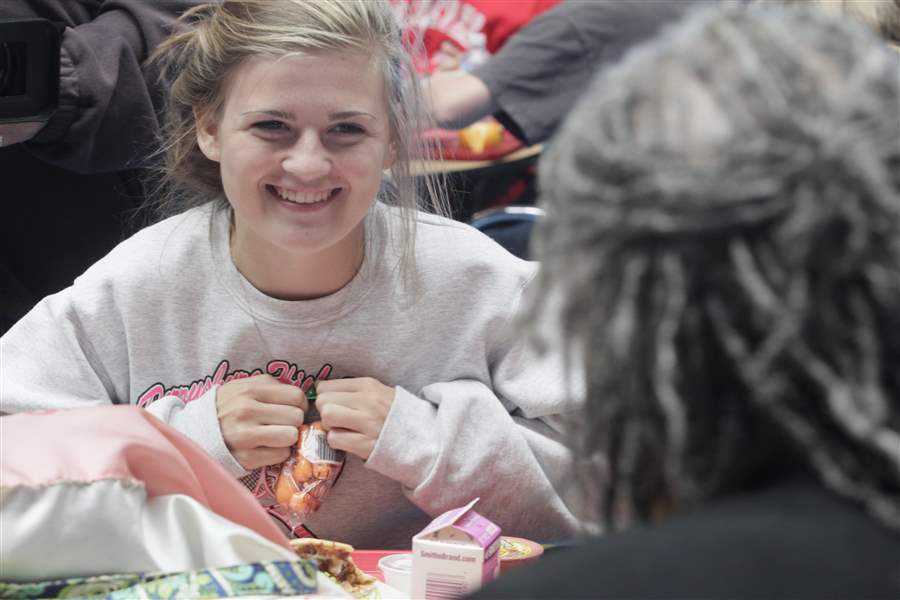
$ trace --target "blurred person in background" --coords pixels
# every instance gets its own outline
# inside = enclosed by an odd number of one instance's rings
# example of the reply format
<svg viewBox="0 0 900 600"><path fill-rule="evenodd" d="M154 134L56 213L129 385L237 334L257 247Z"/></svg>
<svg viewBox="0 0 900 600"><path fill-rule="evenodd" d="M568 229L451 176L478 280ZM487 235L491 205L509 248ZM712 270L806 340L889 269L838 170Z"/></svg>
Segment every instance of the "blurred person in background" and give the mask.
<svg viewBox="0 0 900 600"><path fill-rule="evenodd" d="M510 38L537 17L556 6L561 0L391 0L391 6L403 25L405 41L410 49L418 72L424 76L431 74L467 73L480 67L502 48ZM509 157L522 148L522 143L491 119L485 119L485 129L476 127L474 137L453 123L434 123L423 134L428 146L439 154L442 160L422 165L422 169L445 173L453 218L468 222L478 211L510 204L534 204L534 155L527 156L522 160L498 161L501 157ZM473 123L489 113L485 111L473 119Z"/></svg>
<svg viewBox="0 0 900 600"><path fill-rule="evenodd" d="M584 480L586 494L597 497L606 535L487 586L479 597L754 598L900 598L900 370L900 143L900 56L856 21L806 7L752 4L702 12L597 78L541 161L541 202L548 216L536 234L543 293L530 304L530 316L554 309L575 349L567 358L586 372L588 404L580 420L572 425L574 450L597 474Z"/></svg>
<svg viewBox="0 0 900 600"><path fill-rule="evenodd" d="M170 34L177 18L185 9L200 3L196 0L4 0L0 5L0 20L23 19L46 19L58 25L61 30L58 107L37 135L20 143L0 148L0 164L5 212L0 233L0 331L4 332L42 298L71 284L74 278L137 228L130 225L135 210L145 201L144 168L158 141L160 112L167 87L156 67L144 63L154 48Z"/></svg>
<svg viewBox="0 0 900 600"><path fill-rule="evenodd" d="M695 4L714 0L566 0L540 14L508 39L498 51L473 68L435 71L423 83L430 111L439 126L450 129L479 126L479 121L502 125L502 146L519 143L529 148L532 158L513 164L502 163L487 171L456 174L450 188L463 190L456 196L464 199L455 203L472 211L456 211L465 216L508 205L533 205L537 196L536 165L542 143L549 140L598 70L616 63L631 46L654 36L667 25L677 21ZM521 256L531 257L527 249L531 223L521 221L490 234ZM455 156L453 152L443 149L444 158Z"/></svg>
<svg viewBox="0 0 900 600"><path fill-rule="evenodd" d="M889 43L895 46L900 46L900 0L782 0L794 4L808 4L834 12L840 12L860 19L878 33Z"/></svg>
<svg viewBox="0 0 900 600"><path fill-rule="evenodd" d="M435 72L424 82L434 119L443 127L463 127L492 113L513 135L527 145L544 142L550 138L587 86L599 68L616 63L631 46L654 36L665 26L678 20L698 3L708 3L713 0L567 0L534 18L482 64L469 71L460 69Z"/></svg>

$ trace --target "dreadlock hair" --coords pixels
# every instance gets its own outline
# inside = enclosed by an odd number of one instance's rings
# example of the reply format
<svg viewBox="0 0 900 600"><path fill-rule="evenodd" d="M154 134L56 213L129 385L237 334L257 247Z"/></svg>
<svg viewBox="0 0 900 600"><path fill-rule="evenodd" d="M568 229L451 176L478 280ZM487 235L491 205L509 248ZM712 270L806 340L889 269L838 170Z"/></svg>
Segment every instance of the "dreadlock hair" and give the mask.
<svg viewBox="0 0 900 600"><path fill-rule="evenodd" d="M528 310L532 323L543 310L558 309L561 331L577 350L566 352L570 364L582 360L588 400L574 431L573 449L583 461L598 457L605 465L601 512L609 528L659 517L661 510L688 508L715 496L751 486L755 478L790 460L780 442L831 490L861 503L887 525L900 530L900 152L898 57L864 26L801 7L728 5L696 14L597 78L540 162L540 197L547 218L535 231L535 250L543 266Z"/></svg>
<svg viewBox="0 0 900 600"><path fill-rule="evenodd" d="M900 44L900 0L782 0L783 2L802 3L812 4L827 10L839 11L856 18L860 19L871 27L887 41L895 45Z"/></svg>

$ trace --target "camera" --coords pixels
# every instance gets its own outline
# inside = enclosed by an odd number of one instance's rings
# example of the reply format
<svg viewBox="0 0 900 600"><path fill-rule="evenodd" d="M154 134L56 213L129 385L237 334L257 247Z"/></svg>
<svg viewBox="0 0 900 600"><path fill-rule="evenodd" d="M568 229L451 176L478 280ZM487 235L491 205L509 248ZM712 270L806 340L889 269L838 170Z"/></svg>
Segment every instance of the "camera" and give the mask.
<svg viewBox="0 0 900 600"><path fill-rule="evenodd" d="M61 28L52 22L44 19L0 19L0 147L24 141L34 136L54 113L58 106Z"/></svg>

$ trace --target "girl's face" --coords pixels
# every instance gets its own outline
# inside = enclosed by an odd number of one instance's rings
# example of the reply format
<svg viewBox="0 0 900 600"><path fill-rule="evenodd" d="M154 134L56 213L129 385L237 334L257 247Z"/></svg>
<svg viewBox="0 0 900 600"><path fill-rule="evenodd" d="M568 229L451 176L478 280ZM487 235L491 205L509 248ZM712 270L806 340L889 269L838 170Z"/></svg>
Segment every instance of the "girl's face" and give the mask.
<svg viewBox="0 0 900 600"><path fill-rule="evenodd" d="M234 69L227 84L225 104L219 116L198 121L198 144L207 157L220 163L223 188L235 214L235 226L232 238L232 258L239 265L264 265L271 270L278 261L321 260L333 269L345 260L358 262L362 249L362 221L379 188L383 170L391 165L391 145L387 110L377 64L371 57L350 54L249 58Z"/></svg>

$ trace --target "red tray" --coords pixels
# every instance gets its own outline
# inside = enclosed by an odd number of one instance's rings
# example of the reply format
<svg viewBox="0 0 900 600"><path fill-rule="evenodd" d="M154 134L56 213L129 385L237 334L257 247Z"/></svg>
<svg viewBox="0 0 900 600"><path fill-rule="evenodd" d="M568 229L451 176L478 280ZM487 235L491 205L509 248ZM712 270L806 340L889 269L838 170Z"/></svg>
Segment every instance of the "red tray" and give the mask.
<svg viewBox="0 0 900 600"><path fill-rule="evenodd" d="M407 553L411 550L354 550L352 554L352 558L355 564L363 571L383 581L383 576L378 567L378 562L382 557L393 554Z"/></svg>
<svg viewBox="0 0 900 600"><path fill-rule="evenodd" d="M481 152L475 152L467 148L460 142L458 130L440 129L430 129L424 132L424 138L431 145L439 146L443 160L477 161L486 160L496 160L523 147L522 142L516 138L508 131L504 129L502 139L500 143Z"/></svg>

